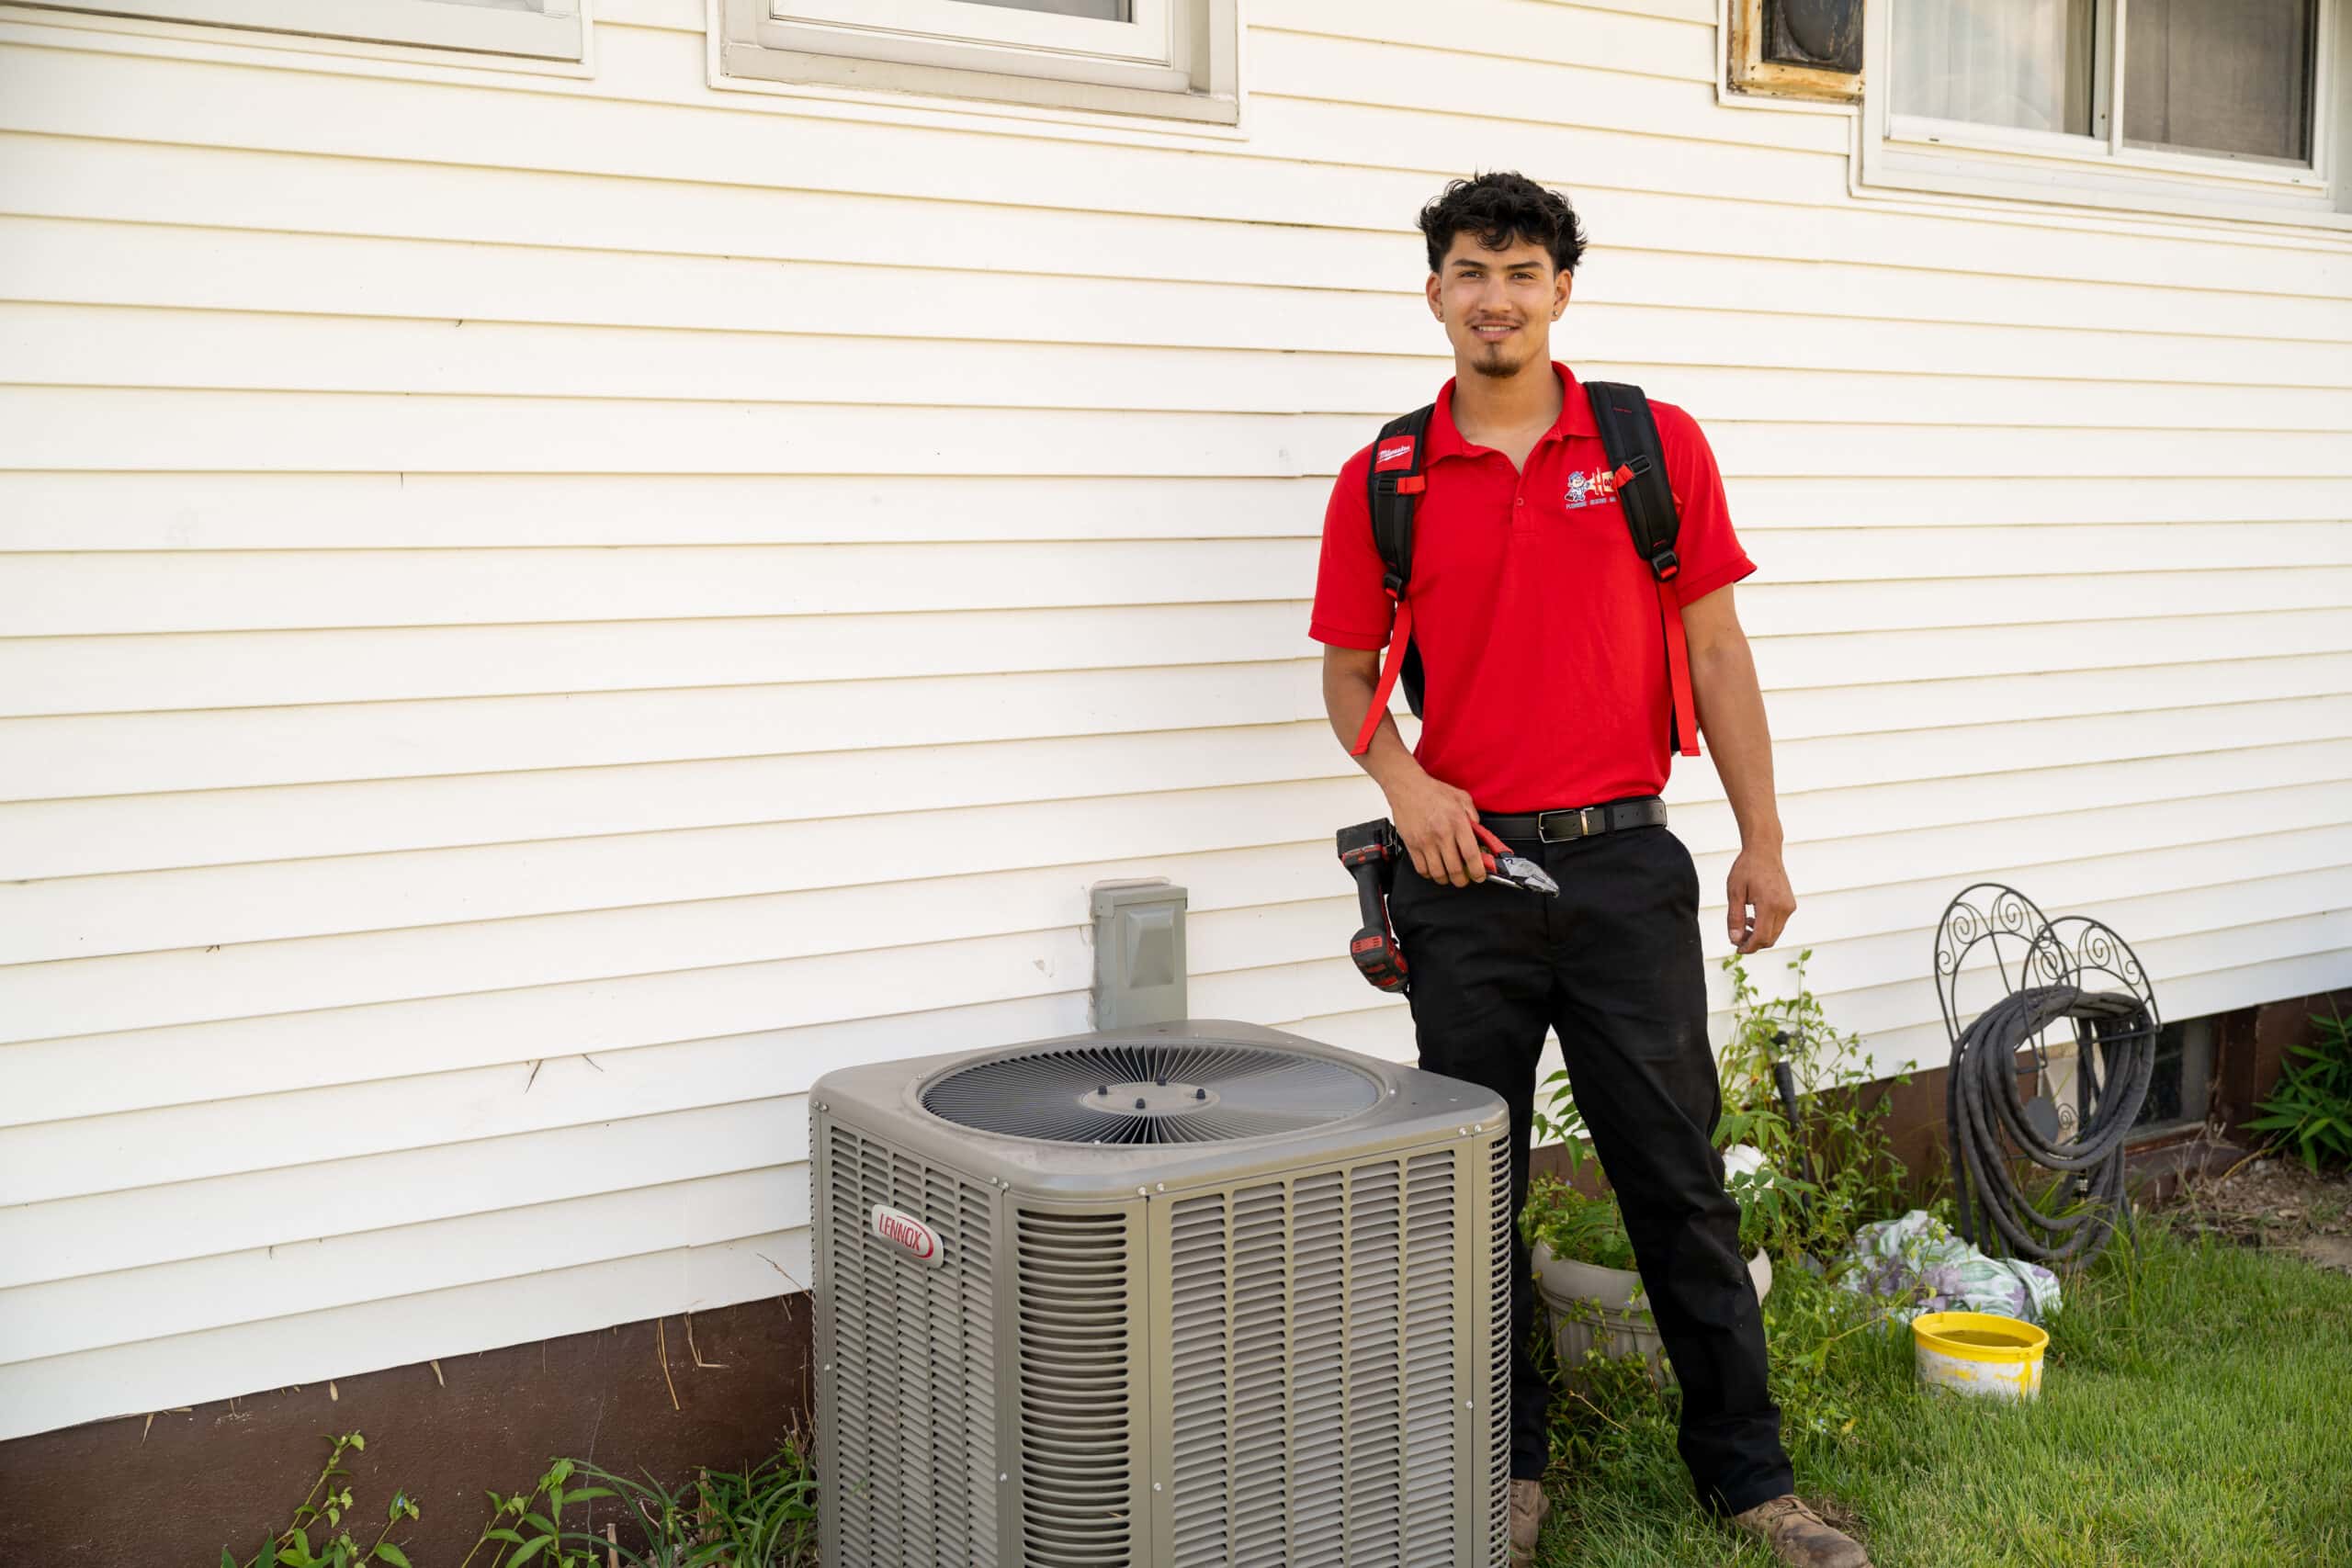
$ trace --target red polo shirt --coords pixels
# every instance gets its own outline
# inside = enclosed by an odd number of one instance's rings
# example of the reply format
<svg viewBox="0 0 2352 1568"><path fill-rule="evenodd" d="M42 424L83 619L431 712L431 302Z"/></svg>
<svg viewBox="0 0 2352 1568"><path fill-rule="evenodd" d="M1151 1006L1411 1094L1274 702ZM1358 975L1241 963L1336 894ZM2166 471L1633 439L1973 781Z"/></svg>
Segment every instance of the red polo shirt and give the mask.
<svg viewBox="0 0 2352 1568"><path fill-rule="evenodd" d="M1522 473L1502 453L1467 442L1452 420L1452 380L1439 392L1426 443L1427 490L1417 506L1410 596L1425 678L1424 728L1414 754L1430 774L1468 792L1482 810L1514 814L1660 793L1670 771L1668 675L1657 592L1615 499L1596 483L1610 470L1586 393L1568 368L1555 364L1564 391L1561 417L1531 451ZM1323 643L1363 650L1384 647L1394 613L1371 532L1366 490L1369 446L1342 467L1327 510L1310 637ZM1651 402L1679 515L1679 600L1685 606L1755 570L1733 531L1714 457L1696 423L1678 406Z"/></svg>

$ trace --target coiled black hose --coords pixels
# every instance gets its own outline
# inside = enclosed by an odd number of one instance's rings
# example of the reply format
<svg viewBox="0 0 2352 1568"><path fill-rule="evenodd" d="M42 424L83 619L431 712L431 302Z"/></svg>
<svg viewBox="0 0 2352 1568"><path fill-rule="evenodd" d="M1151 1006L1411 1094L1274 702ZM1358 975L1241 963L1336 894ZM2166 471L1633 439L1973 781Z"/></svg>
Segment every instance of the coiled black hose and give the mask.
<svg viewBox="0 0 2352 1568"><path fill-rule="evenodd" d="M1986 1010L1962 1034L1954 1049L1948 1083L1947 1129L1954 1155L1959 1230L1972 1245L2052 1265L2088 1262L2106 1246L2123 1212L2124 1139L2136 1120L2153 1077L2157 1031L2149 1006L2129 993L2084 991L2071 985L2050 985L2016 991ZM2064 1020L2075 1023L2078 1045L2075 1068L2079 1119L2072 1134L2054 1142L2045 1138L2029 1122L2015 1066L2017 1053L2044 1029ZM2055 1213L2041 1209L2020 1186L2012 1148L2034 1166L2075 1179L2058 1184Z"/></svg>

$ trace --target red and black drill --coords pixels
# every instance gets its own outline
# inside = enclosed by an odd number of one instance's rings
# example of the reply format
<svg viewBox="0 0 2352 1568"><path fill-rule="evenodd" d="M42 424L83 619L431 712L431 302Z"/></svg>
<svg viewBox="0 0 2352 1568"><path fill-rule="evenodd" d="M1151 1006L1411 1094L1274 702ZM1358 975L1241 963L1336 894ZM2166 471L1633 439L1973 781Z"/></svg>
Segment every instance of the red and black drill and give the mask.
<svg viewBox="0 0 2352 1568"><path fill-rule="evenodd" d="M1407 989L1408 966L1388 919L1385 900L1405 850L1389 819L1382 818L1340 829L1337 835L1338 855L1356 881L1363 923L1350 944L1350 955L1369 983L1386 992ZM1558 895L1558 884L1535 863L1516 854L1481 823L1472 824L1486 850L1482 855L1491 883L1552 897Z"/></svg>
<svg viewBox="0 0 2352 1568"><path fill-rule="evenodd" d="M1386 895L1393 883L1396 860L1404 851L1388 818L1381 818L1340 829L1336 836L1339 857L1355 879L1363 924L1350 944L1350 955L1369 983L1385 991L1396 992L1406 989L1408 967L1386 916Z"/></svg>

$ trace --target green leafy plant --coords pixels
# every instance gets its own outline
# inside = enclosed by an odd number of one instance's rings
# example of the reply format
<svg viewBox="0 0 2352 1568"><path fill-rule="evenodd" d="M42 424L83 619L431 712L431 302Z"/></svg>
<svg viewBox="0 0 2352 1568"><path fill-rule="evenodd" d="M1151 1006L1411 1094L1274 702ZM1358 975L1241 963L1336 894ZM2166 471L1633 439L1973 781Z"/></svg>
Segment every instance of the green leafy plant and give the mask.
<svg viewBox="0 0 2352 1568"><path fill-rule="evenodd" d="M790 1438L768 1461L739 1472L706 1472L701 1481L700 1502L718 1539L729 1547L736 1568L796 1568L815 1562L818 1487L803 1442Z"/></svg>
<svg viewBox="0 0 2352 1568"><path fill-rule="evenodd" d="M1717 1144L1748 1143L1781 1177L1781 1190L1773 1202L1765 1243L1777 1256L1830 1255L1846 1247L1858 1226L1906 1210L1907 1168L1894 1155L1883 1123L1891 1109L1886 1097L1858 1092L1873 1077L1859 1035L1834 1028L1807 983L1805 970L1812 951L1804 949L1786 964L1796 979L1792 996L1761 998L1736 953L1722 961L1733 987L1733 1023L1717 1062L1725 1108ZM1781 1105L1772 1069L1775 1061L1787 1062L1804 1106L1802 1130L1792 1123ZM1794 1178L1810 1165L1811 1182Z"/></svg>
<svg viewBox="0 0 2352 1568"><path fill-rule="evenodd" d="M789 1438L768 1461L736 1471L702 1471L696 1483L673 1490L654 1480L635 1481L571 1459L556 1459L529 1491L508 1495L489 1491L490 1516L458 1568L602 1568L614 1556L636 1568L814 1568L818 1487L803 1443ZM220 1568L364 1568L373 1562L412 1568L404 1550L387 1537L400 1520L419 1518L418 1506L403 1493L394 1494L382 1530L364 1548L350 1532L355 1495L343 1461L348 1452L365 1452L365 1438L357 1432L332 1438L329 1460L285 1531L266 1540L255 1556L243 1562L224 1549ZM610 1540L589 1529L589 1505L600 1498L616 1499L627 1521ZM312 1535L322 1529L330 1533L313 1545Z"/></svg>
<svg viewBox="0 0 2352 1568"><path fill-rule="evenodd" d="M817 1484L799 1445L789 1440L770 1461L739 1472L700 1472L697 1482L673 1489L648 1474L643 1481L624 1477L583 1462L563 1461L575 1473L605 1484L567 1495L575 1499L594 1495L617 1497L632 1527L632 1539L611 1542L585 1532L549 1531L558 1544L579 1544L592 1555L580 1561L592 1565L594 1552L606 1551L634 1568L796 1568L814 1562ZM526 1541L523 1551L503 1567L524 1562L533 1546Z"/></svg>
<svg viewBox="0 0 2352 1568"><path fill-rule="evenodd" d="M528 1563L548 1568L597 1568L610 1556L638 1568L797 1568L812 1562L816 1536L816 1483L800 1445L790 1440L764 1463L734 1472L701 1472L697 1482L673 1489L649 1474L640 1482L573 1460L558 1461L532 1494L503 1498L492 1493L493 1518L477 1543L511 1555L492 1558L492 1568L511 1568ZM564 1525L564 1511L594 1497L616 1497L628 1522L627 1534L609 1539ZM596 1484L566 1486L577 1477Z"/></svg>
<svg viewBox="0 0 2352 1568"><path fill-rule="evenodd" d="M327 1438L332 1449L326 1463L285 1530L265 1541L250 1562L243 1563L225 1547L221 1552L220 1568L355 1568L368 1562L383 1562L393 1568L411 1568L402 1548L388 1539L392 1529L404 1519L414 1521L421 1512L404 1492L396 1492L387 1507L383 1524L368 1546L360 1547L346 1521L355 1517L355 1493L347 1483L353 1473L341 1464L346 1452L365 1452L365 1436L357 1431ZM315 1528L325 1532L314 1547L311 1533Z"/></svg>
<svg viewBox="0 0 2352 1568"><path fill-rule="evenodd" d="M491 1517L459 1567L467 1568L484 1547L492 1549L487 1568L515 1568L526 1562L538 1562L545 1568L595 1568L595 1549L605 1544L583 1530L565 1532L562 1517L569 1507L584 1506L594 1498L615 1495L612 1488L594 1486L566 1488L574 1474L589 1469L570 1459L555 1460L530 1493L503 1496L494 1492L485 1493L492 1506ZM566 1543L588 1543L582 1552L565 1551Z"/></svg>
<svg viewBox="0 0 2352 1568"><path fill-rule="evenodd" d="M2304 1060L2288 1062L2271 1097L2256 1107L2266 1114L2247 1123L2248 1130L2275 1134L2275 1145L2291 1149L2314 1174L2325 1165L2352 1165L2352 1021L2339 1013L2310 1016L2320 1036L2315 1043L2292 1046L2292 1053Z"/></svg>
<svg viewBox="0 0 2352 1568"><path fill-rule="evenodd" d="M633 1525L644 1532L643 1542L615 1546L609 1550L634 1568L735 1568L728 1544L714 1539L705 1530L706 1520L695 1506L693 1484L674 1492L649 1475L642 1483L582 1463L578 1468L581 1474L609 1483L608 1492L619 1498ZM606 1547L600 1538L582 1532L568 1538L594 1551Z"/></svg>
<svg viewBox="0 0 2352 1568"><path fill-rule="evenodd" d="M1741 1209L1740 1248L1743 1256L1773 1249L1776 1240L1801 1228L1803 1206L1817 1190L1810 1184L1769 1168L1749 1171L1727 1170L1725 1187Z"/></svg>
<svg viewBox="0 0 2352 1568"><path fill-rule="evenodd" d="M1552 1177L1538 1177L1531 1182L1529 1201L1521 1215L1522 1236L1532 1246L1542 1244L1555 1257L1606 1268L1631 1269L1636 1266L1619 1205L1613 1192L1594 1197Z"/></svg>
<svg viewBox="0 0 2352 1568"><path fill-rule="evenodd" d="M1860 1394L1847 1381L1834 1374L1834 1363L1852 1348L1849 1343L1859 1339L1882 1343L1894 1337L1884 1317L1859 1296L1801 1267L1776 1272L1773 1290L1763 1304L1770 1357L1770 1389L1781 1412L1783 1431L1835 1438L1853 1430L1860 1406Z"/></svg>
<svg viewBox="0 0 2352 1568"><path fill-rule="evenodd" d="M1580 1111L1576 1107L1566 1071L1555 1071L1539 1086L1532 1121L1535 1144L1559 1145L1567 1162L1572 1179L1581 1174L1588 1163L1595 1159Z"/></svg>

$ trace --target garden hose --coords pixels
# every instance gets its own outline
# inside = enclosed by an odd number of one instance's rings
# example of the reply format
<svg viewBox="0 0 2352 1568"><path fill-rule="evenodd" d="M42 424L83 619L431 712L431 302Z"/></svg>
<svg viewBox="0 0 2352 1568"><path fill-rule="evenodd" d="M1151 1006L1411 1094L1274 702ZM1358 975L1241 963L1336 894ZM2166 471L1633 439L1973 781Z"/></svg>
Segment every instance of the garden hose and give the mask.
<svg viewBox="0 0 2352 1568"><path fill-rule="evenodd" d="M2136 1121L2154 1073L2157 1028L2149 1004L2128 993L2086 991L2070 985L2050 985L2015 991L1989 1008L1961 1035L1954 1048L1947 1087L1947 1124L1955 1160L1958 1229L1969 1242L1991 1253L1995 1235L2009 1254L2050 1265L2087 1262L2103 1249L2124 1212L2124 1138ZM2031 1124L2019 1092L2016 1055L2046 1028L2064 1021L2075 1024L2077 1124L2070 1135L2051 1139ZM2017 1156L2060 1178L2052 1213L2037 1205L2019 1179Z"/></svg>

